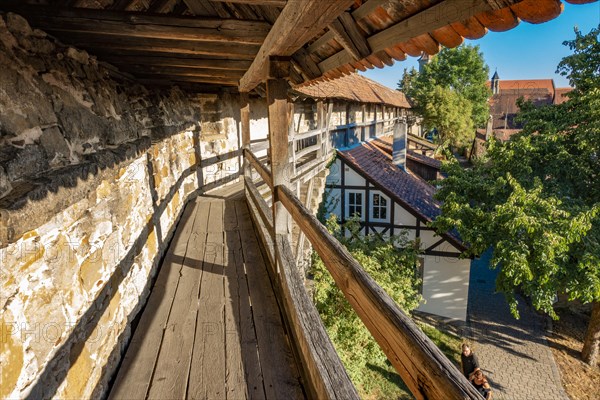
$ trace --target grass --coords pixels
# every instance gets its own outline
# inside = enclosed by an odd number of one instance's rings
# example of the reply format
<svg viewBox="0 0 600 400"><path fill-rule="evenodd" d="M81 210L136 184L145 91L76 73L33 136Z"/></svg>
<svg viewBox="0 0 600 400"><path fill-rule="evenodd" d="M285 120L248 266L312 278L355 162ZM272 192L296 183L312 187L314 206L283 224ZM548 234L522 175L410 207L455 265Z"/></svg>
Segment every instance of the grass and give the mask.
<svg viewBox="0 0 600 400"><path fill-rule="evenodd" d="M361 398L370 400L381 399L412 399L414 398L392 366L386 359L385 362L380 364L367 364L363 374L362 382L369 382L357 386L358 391ZM460 353L461 339L453 334L441 331L429 325L418 322L417 324L421 329L446 356L454 364L458 367L460 366Z"/></svg>

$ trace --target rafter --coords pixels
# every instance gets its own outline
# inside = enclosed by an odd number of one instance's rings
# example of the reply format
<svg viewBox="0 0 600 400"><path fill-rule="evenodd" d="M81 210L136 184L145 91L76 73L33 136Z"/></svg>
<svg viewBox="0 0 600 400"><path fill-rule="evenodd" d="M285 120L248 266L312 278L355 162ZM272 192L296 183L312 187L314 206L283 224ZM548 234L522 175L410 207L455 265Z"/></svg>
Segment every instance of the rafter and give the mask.
<svg viewBox="0 0 600 400"><path fill-rule="evenodd" d="M99 35L156 39L172 39L194 41L227 42L243 43L260 45L268 34L270 25L261 21L253 21L197 17L195 18L170 16L147 15L139 13L84 9L55 9L48 7L37 6L25 7L11 3L0 6L4 10L21 11L33 26L51 32L58 32L91 33Z"/></svg>
<svg viewBox="0 0 600 400"><path fill-rule="evenodd" d="M271 56L290 56L336 18L352 4L354 0L338 0L334 2L318 0L303 0L288 2L263 43L252 65L240 82L240 91L245 92L250 91L265 78L266 66Z"/></svg>
<svg viewBox="0 0 600 400"><path fill-rule="evenodd" d="M386 29L367 38L367 41L371 49L372 53L382 52L387 48L455 22L463 21L473 16L485 11L493 10L487 0L446 0L408 18ZM355 62L352 55L345 49L319 63L319 68L323 71L330 71L349 63ZM508 2L513 0L493 0Z"/></svg>
<svg viewBox="0 0 600 400"><path fill-rule="evenodd" d="M236 3L253 5L268 6L274 6L283 7L287 4L287 0L208 0L211 2L226 2L234 4Z"/></svg>
<svg viewBox="0 0 600 400"><path fill-rule="evenodd" d="M186 67L198 69L212 69L238 71L246 71L251 64L251 61L219 59L209 58L197 58L187 57L183 58L177 57L166 57L146 55L129 55L107 53L101 55L101 59L116 65L138 65L149 66L172 67Z"/></svg>
<svg viewBox="0 0 600 400"><path fill-rule="evenodd" d="M252 60L255 56L258 50L258 46L232 43L206 42L180 41L176 40L154 39L122 37L118 40L86 34L71 34L68 41L71 45L90 50L94 55L98 52L113 50L117 50L138 51L156 55L162 54L173 56L197 55L213 57L230 57L240 60Z"/></svg>

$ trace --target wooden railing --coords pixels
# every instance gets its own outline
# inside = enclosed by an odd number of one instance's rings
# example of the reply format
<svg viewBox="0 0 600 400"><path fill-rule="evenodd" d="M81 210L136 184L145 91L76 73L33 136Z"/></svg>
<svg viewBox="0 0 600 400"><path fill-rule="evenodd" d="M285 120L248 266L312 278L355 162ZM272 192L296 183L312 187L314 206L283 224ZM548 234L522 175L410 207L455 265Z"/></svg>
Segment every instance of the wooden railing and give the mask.
<svg viewBox="0 0 600 400"><path fill-rule="evenodd" d="M275 278L276 288L280 296L280 302L284 309L287 323L289 327L305 380L308 385L310 398L321 399L358 399L358 393L349 378L327 334L316 309L304 288L302 277L297 269L288 238L283 235L275 235L272 212L250 177L246 168L245 181L246 194L251 215L271 266L270 274ZM245 159L258 173L270 188L272 184L269 169L261 163L247 148L244 152Z"/></svg>
<svg viewBox="0 0 600 400"><path fill-rule="evenodd" d="M289 188L283 185L273 186L270 171L246 148L243 155L249 166L254 168L273 192L272 197L284 206L318 253L340 289L355 311L377 342L409 389L417 399L483 399L475 389L433 343L422 332L383 289L371 278L350 254L305 207ZM281 299L312 396L319 398L358 398L357 392L350 381L328 337L316 310L302 284L303 280L297 269L287 236L275 233L273 211L266 203L251 179L248 167L245 172L246 193L252 216L273 267L272 271L280 288Z"/></svg>
<svg viewBox="0 0 600 400"><path fill-rule="evenodd" d="M337 147L346 147L355 142L363 141L371 137L388 135L393 133L393 129L398 117L381 120L375 120L367 122L332 126L326 126L299 133L290 133L289 139L290 153L289 161L292 165L293 181L300 177L305 182L320 171L318 167L324 168L325 164L330 160ZM252 147L255 151L265 150L268 146L268 139L253 140ZM308 160L301 164L300 160Z"/></svg>

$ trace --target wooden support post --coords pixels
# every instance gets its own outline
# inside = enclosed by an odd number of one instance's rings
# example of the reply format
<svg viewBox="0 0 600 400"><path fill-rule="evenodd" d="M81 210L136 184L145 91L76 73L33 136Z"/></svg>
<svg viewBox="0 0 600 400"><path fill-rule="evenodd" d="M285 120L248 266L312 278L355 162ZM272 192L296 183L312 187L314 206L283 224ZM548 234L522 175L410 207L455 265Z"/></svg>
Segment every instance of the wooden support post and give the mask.
<svg viewBox="0 0 600 400"><path fill-rule="evenodd" d="M286 79L289 74L290 64L289 60L271 58L269 64L269 77L266 82L267 92L269 137L272 179L274 187L281 185L288 187L291 180L291 166L289 162L289 155L288 132L289 126L288 117L288 105L287 96L289 85ZM291 238L291 218L288 212L278 199L274 192L273 197L273 217L275 234L288 236L289 241Z"/></svg>
<svg viewBox="0 0 600 400"><path fill-rule="evenodd" d="M249 101L249 97L248 93L241 93L240 115L241 123L242 145L242 150L251 150L250 147L251 136L250 135L250 118ZM249 162L243 157L244 163L243 161L242 172L245 179L251 179L250 168Z"/></svg>
<svg viewBox="0 0 600 400"><path fill-rule="evenodd" d="M323 149L323 134L326 128L325 123L326 116L325 115L325 107L323 101L319 101L317 104L317 126L319 133L317 136L317 143L318 147L317 154L317 159L321 160L325 153Z"/></svg>

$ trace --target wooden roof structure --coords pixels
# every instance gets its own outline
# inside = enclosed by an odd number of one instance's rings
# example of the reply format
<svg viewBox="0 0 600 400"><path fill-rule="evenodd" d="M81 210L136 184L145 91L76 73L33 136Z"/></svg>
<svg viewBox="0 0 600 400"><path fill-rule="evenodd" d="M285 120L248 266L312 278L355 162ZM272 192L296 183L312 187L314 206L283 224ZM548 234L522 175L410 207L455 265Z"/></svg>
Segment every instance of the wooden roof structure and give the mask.
<svg viewBox="0 0 600 400"><path fill-rule="evenodd" d="M489 31L503 31L516 27L520 22L541 23L557 17L564 7L560 0L209 0L4 0L0 4L0 11L20 13L34 26L54 35L64 43L84 49L101 60L112 64L145 84L191 86L198 90L232 87L247 93L264 81L269 73L268 60L274 56L290 58L292 66L289 76L292 84L300 85L319 79L333 79L359 70L390 65L407 57L438 53L440 46L456 47L465 39L479 39ZM565 0L570 3L588 3L596 0Z"/></svg>

